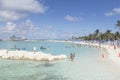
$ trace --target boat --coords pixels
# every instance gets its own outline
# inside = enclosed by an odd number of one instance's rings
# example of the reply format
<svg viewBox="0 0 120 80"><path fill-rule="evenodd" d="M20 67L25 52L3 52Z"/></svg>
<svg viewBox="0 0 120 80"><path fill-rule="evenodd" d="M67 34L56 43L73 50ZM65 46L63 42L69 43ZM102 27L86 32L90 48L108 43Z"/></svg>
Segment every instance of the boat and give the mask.
<svg viewBox="0 0 120 80"><path fill-rule="evenodd" d="M28 39L21 37L17 37L14 35L12 36L7 40L12 41L23 41Z"/></svg>

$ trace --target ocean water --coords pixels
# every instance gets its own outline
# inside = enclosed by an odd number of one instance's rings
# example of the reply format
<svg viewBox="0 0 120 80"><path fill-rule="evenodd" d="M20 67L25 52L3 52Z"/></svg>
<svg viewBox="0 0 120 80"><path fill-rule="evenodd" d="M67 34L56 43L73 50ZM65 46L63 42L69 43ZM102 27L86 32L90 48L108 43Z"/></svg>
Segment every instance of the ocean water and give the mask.
<svg viewBox="0 0 120 80"><path fill-rule="evenodd" d="M4 49L13 50L15 46L20 49L23 49L27 51L33 51L33 47L37 47L37 51L43 51L43 52L55 55L60 54L64 54L68 56L68 59L56 61L49 62L39 61L21 60L17 60L1 59L0 57L0 80L120 80L120 70L119 66L111 62L105 57L105 59L101 59L101 53L99 48L91 48L86 46L78 47L72 43L54 42L38 41L40 42L34 41L20 41L14 42L10 41L6 42L5 41L1 41L0 44L0 49ZM74 52L75 54L75 58L73 62L69 59L69 56L71 52ZM47 50L41 50L40 47L42 46L46 47L49 49Z"/></svg>

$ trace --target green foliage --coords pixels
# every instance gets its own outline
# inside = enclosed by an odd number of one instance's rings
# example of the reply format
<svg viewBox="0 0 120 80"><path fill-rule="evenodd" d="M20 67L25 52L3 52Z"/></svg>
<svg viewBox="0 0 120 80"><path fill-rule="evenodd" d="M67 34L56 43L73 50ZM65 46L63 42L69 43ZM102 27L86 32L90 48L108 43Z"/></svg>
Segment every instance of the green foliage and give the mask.
<svg viewBox="0 0 120 80"><path fill-rule="evenodd" d="M82 40L80 39L85 40L116 40L120 39L120 33L118 31L114 33L111 33L111 30L107 30L103 33L100 33L98 29L94 31L94 33L87 35L89 36L84 36L80 37L79 35L79 37L75 37L76 40Z"/></svg>
<svg viewBox="0 0 120 80"><path fill-rule="evenodd" d="M96 29L94 32L94 33L87 35L89 36L85 36L79 37L81 36L77 37L74 37L74 39L78 40L82 40L80 39L85 40L116 40L120 39L120 32L116 31L118 32L112 33L111 34L111 30L106 30L103 34L102 32L101 34L99 29ZM117 20L117 24L116 25L119 29L120 31L120 20ZM73 40L73 35L72 38Z"/></svg>
<svg viewBox="0 0 120 80"><path fill-rule="evenodd" d="M120 20L117 20L117 24L116 25L119 30L120 33Z"/></svg>

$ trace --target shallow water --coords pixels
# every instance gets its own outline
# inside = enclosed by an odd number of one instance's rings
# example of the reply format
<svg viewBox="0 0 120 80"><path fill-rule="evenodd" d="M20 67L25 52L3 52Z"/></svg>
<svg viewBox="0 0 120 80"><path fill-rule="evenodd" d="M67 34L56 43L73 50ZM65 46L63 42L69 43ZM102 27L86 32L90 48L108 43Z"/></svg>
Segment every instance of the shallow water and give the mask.
<svg viewBox="0 0 120 80"><path fill-rule="evenodd" d="M58 61L48 62L35 61L21 60L10 60L0 59L0 80L120 80L120 70L119 66L116 65L111 62L106 58L103 60L101 59L100 54L100 50L96 48L82 47L83 48L73 47L73 46L76 46L72 44L67 44L67 46L69 46L69 48L68 47L66 48L66 43L48 42L0 42L0 48L4 48L9 49L15 45L20 48L25 47L27 51L32 51L32 47L36 46L37 47L37 51L40 51L39 47L42 45L46 46L50 48L49 50L41 50L44 52L54 54L59 54L63 53L69 56L69 55L71 52L75 52L76 54L75 60L72 62L68 59Z"/></svg>

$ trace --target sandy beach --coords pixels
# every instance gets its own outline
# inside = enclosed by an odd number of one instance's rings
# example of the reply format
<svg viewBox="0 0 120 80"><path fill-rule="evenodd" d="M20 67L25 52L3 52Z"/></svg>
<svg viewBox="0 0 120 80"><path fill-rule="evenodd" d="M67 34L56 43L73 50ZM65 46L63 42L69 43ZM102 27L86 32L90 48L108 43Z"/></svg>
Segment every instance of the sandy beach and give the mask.
<svg viewBox="0 0 120 80"><path fill-rule="evenodd" d="M107 55L106 59L107 58L116 64L120 66L120 48L117 47L117 45L101 44L100 44L96 42L94 43L93 41L92 43L90 42L80 41L82 42L75 42L73 43L78 44L90 46L94 47L101 48L101 56L106 54ZM104 53L106 52L102 49L105 49L107 53Z"/></svg>

